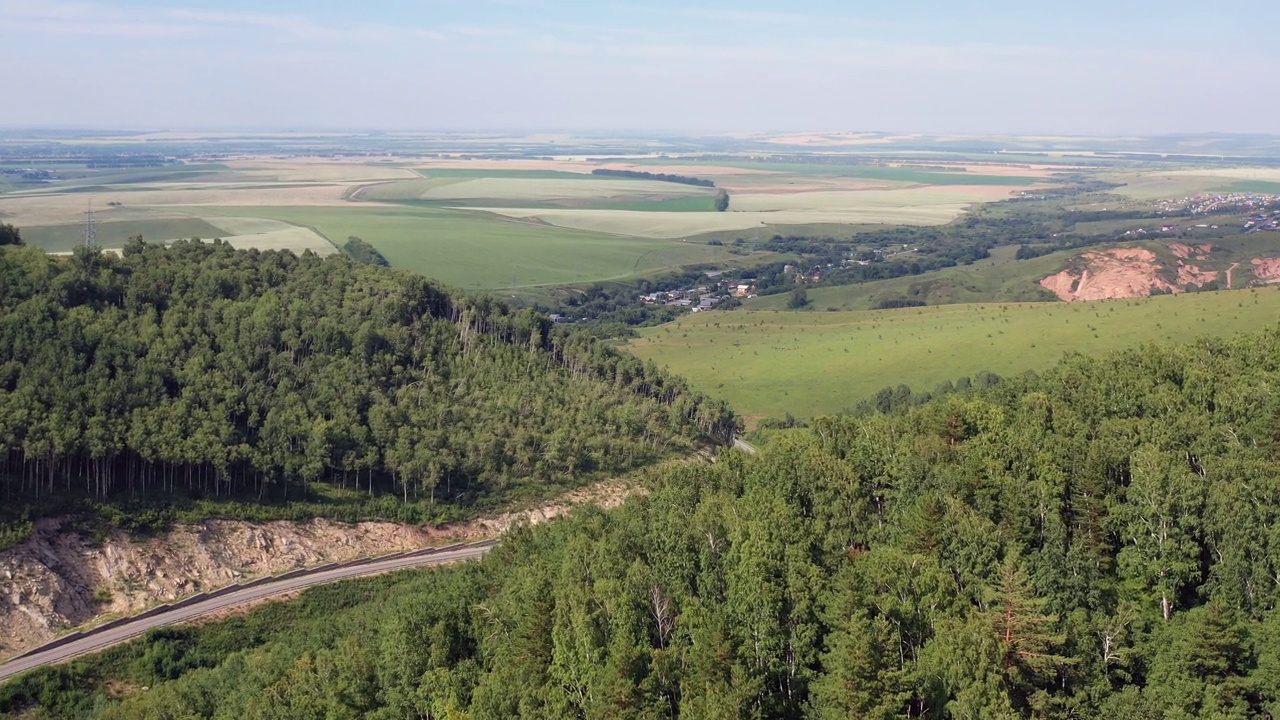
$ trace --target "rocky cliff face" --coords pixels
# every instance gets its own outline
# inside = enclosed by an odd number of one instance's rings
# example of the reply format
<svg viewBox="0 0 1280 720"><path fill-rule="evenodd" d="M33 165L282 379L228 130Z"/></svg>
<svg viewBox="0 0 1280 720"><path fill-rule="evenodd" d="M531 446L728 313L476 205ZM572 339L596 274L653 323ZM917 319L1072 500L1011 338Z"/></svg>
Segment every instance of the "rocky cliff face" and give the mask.
<svg viewBox="0 0 1280 720"><path fill-rule="evenodd" d="M155 604L253 577L324 563L427 546L436 538L425 530L386 523L363 523L353 526L318 520L303 524L274 522L257 525L242 522L214 520L178 527L164 536L135 542L123 533L113 534L98 542L71 530L67 518L39 521L31 540L0 555L0 657L7 657L45 642L60 631L108 614L130 614Z"/></svg>
<svg viewBox="0 0 1280 720"><path fill-rule="evenodd" d="M0 555L0 661L45 643L61 632L112 615L129 615L156 604L215 589L241 580L315 565L493 536L497 536L520 519L534 524L560 516L579 504L592 503L608 507L619 504L631 489L619 483L607 483L571 494L555 503L453 526L433 528L371 522L349 525L323 520L298 523L284 521L256 524L238 521L214 520L176 527L163 536L138 541L119 531L97 541L76 530L70 518L45 519L37 523L31 539Z"/></svg>

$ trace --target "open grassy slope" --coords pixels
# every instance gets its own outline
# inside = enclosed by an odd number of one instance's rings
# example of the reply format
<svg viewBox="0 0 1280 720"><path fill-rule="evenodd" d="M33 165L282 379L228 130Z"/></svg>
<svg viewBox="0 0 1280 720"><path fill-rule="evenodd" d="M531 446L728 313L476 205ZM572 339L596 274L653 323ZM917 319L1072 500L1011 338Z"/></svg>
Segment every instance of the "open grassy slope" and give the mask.
<svg viewBox="0 0 1280 720"><path fill-rule="evenodd" d="M1084 303L974 304L878 311L742 311L699 313L664 326L648 329L628 346L631 351L690 379L697 388L726 400L750 419L792 413L803 418L844 410L886 386L905 384L917 390L930 390L939 383L986 370L1005 375L1046 368L1067 352L1095 353L1152 341L1186 342L1203 335L1225 335L1256 329L1275 322L1280 315L1280 288L1266 288Z"/></svg>

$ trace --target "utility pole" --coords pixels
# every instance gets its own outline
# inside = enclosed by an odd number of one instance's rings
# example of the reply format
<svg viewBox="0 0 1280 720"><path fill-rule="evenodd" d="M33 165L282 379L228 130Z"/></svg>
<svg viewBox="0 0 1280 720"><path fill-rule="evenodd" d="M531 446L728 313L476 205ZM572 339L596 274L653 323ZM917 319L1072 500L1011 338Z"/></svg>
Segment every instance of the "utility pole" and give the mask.
<svg viewBox="0 0 1280 720"><path fill-rule="evenodd" d="M91 201L89 201L85 215L84 240L84 245L88 248L93 248L96 244L96 229L94 213Z"/></svg>

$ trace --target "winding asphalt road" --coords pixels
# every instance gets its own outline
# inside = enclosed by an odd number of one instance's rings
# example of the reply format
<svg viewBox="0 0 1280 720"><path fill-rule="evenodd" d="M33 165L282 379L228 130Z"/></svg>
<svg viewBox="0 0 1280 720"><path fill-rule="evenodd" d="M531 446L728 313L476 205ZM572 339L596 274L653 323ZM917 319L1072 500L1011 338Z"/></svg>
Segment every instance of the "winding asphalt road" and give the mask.
<svg viewBox="0 0 1280 720"><path fill-rule="evenodd" d="M360 565L316 570L312 572L251 587L126 623L97 632L91 631L83 637L62 645L24 655L0 666L0 681L41 666L61 662L117 644L155 628L187 621L246 603L324 583L378 574L401 569L477 559L487 553L496 542L491 540L438 551L373 561Z"/></svg>

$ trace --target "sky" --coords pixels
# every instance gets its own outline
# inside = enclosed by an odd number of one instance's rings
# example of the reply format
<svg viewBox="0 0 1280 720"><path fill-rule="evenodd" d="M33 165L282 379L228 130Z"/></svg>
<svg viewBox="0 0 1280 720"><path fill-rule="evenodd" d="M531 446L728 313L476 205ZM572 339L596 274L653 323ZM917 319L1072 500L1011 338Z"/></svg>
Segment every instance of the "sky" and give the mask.
<svg viewBox="0 0 1280 720"><path fill-rule="evenodd" d="M1124 135L1207 132L1280 133L1280 45L1272 36L1280 21L1280 1L1256 0L1222 3L1146 0L1005 1L863 0L580 2L545 0L256 0L105 1L0 0L0 126L77 128L667 132L684 133L815 131Z"/></svg>

